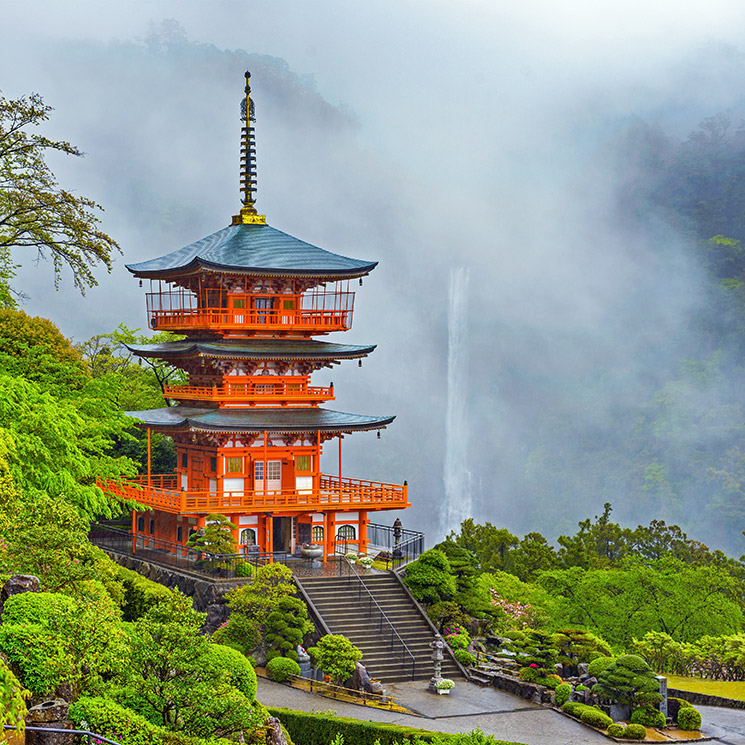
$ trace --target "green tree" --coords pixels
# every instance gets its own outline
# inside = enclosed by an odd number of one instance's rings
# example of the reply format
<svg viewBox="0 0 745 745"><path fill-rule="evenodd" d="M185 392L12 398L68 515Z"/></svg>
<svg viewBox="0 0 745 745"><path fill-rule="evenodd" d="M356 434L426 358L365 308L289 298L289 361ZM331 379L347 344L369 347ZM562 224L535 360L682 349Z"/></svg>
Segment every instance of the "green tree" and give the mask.
<svg viewBox="0 0 745 745"><path fill-rule="evenodd" d="M340 685L354 674L356 662L362 658L362 652L356 647L344 636L331 634L321 637L316 647L311 647L308 651L315 665L331 678L335 684Z"/></svg>
<svg viewBox="0 0 745 745"><path fill-rule="evenodd" d="M403 581L409 588L416 599L426 604L432 604L440 601L453 599L456 593L456 583L447 557L442 551L435 549L429 549L421 554L418 560L409 564Z"/></svg>
<svg viewBox="0 0 745 745"><path fill-rule="evenodd" d="M637 703L650 704L663 699L659 692L660 684L655 675L645 660L636 655L623 655L598 674L598 683L593 686L592 691L603 699L610 699L621 704L632 704Z"/></svg>
<svg viewBox="0 0 745 745"><path fill-rule="evenodd" d="M211 513L205 518L205 527L193 533L186 544L191 548L216 554L234 554L237 549L233 532L237 526L229 520L226 516L221 514Z"/></svg>
<svg viewBox="0 0 745 745"><path fill-rule="evenodd" d="M278 601L277 606L267 617L265 639L268 645L280 655L297 661L297 646L302 644L303 637L313 631L314 627L308 618L307 606L301 599L289 596L284 596Z"/></svg>
<svg viewBox="0 0 745 745"><path fill-rule="evenodd" d="M13 262L12 249L35 250L37 258L51 258L55 274L55 285L59 283L63 267L67 266L72 272L74 285L82 291L97 284L91 268L101 263L110 272L112 264L111 254L120 248L114 240L98 228L99 219L96 212L103 209L92 200L72 193L60 187L45 160L47 153L54 152L82 157L82 152L68 142L52 140L33 131L49 118L52 108L45 104L38 94L13 100L0 97L0 304L13 307L15 299L10 287L17 265Z"/></svg>
<svg viewBox="0 0 745 745"><path fill-rule="evenodd" d="M488 521L482 525L475 523L472 518L468 518L461 523L459 534L452 533L448 536L449 540L472 552L476 557L481 571L510 571L512 565L510 559L511 551L519 545L519 538L503 528L497 528Z"/></svg>
<svg viewBox="0 0 745 745"><path fill-rule="evenodd" d="M0 727L7 725L15 728L18 735L22 734L25 728L25 718L27 711L26 699L30 697L31 693L22 687L17 679L4 662L0 659Z"/></svg>

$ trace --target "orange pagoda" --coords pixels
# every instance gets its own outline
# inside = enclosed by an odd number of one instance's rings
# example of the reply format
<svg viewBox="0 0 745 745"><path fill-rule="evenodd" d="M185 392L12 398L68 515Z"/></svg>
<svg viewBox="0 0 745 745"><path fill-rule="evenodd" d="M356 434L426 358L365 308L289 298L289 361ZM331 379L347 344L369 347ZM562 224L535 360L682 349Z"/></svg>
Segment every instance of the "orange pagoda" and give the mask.
<svg viewBox="0 0 745 745"><path fill-rule="evenodd" d="M188 373L188 385L165 387L165 397L179 404L154 410L127 412L148 430L172 436L177 450L176 474L147 476L106 487L117 497L133 500L152 509L132 512L133 540L151 538L184 545L212 512L226 515L237 526L234 537L241 553L296 553L303 544L322 545L324 561L339 541L360 554L366 553L369 517L374 511L408 508L407 486L342 477L342 437L352 432L384 429L395 417L348 414L321 407L335 398L333 386L311 386L310 375L315 370L366 356L376 347L337 344L312 338L351 328L354 300L349 281L365 277L377 264L331 253L270 227L255 208L256 178L253 105L247 71L242 113L241 173L242 207L230 226L170 254L126 267L135 277L151 282L146 301L149 327L187 336L181 341L129 347L135 355L164 359ZM319 461L325 442L338 438L338 474L322 474Z"/></svg>

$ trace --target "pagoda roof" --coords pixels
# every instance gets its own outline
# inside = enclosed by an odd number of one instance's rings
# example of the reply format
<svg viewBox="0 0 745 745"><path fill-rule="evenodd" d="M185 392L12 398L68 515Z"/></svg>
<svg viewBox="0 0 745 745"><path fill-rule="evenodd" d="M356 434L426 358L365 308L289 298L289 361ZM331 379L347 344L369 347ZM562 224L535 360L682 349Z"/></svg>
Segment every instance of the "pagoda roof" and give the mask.
<svg viewBox="0 0 745 745"><path fill-rule="evenodd" d="M308 361L317 360L354 359L366 356L375 349L377 345L348 345L305 339L190 340L186 340L144 345L127 345L128 350L141 357L156 357L166 359L203 356L214 358L279 360L301 360Z"/></svg>
<svg viewBox="0 0 745 745"><path fill-rule="evenodd" d="M136 276L144 278L162 279L195 272L200 269L265 276L298 277L317 277L333 279L353 278L368 274L378 263L349 258L325 250L289 235L268 225L247 223L229 226L167 255L139 263L126 265L128 270Z"/></svg>
<svg viewBox="0 0 745 745"><path fill-rule="evenodd" d="M238 433L286 432L293 433L322 431L327 432L347 432L380 429L391 423L396 416L372 416L351 414L313 407L303 408L222 409L198 407L174 406L143 411L128 411L127 415L141 420L146 425L157 430Z"/></svg>

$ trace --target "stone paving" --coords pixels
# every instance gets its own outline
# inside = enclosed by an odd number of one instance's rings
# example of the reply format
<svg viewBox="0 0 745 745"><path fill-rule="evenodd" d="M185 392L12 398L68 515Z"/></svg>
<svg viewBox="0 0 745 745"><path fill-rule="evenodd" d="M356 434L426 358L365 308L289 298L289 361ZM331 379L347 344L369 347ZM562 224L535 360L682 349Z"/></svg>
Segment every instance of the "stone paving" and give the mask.
<svg viewBox="0 0 745 745"><path fill-rule="evenodd" d="M450 696L437 696L426 692L424 682L407 682L387 685L385 692L418 714L406 714L328 699L259 678L257 698L265 705L291 708L313 712L333 712L338 715L364 720L389 722L428 730L454 733L473 730L477 727L499 739L529 745L590 745L598 743L611 744L612 740L548 708L534 704L493 688L482 688L470 683L458 683ZM722 745L745 745L745 711L715 707L697 706L703 717L702 736L718 738Z"/></svg>
<svg viewBox="0 0 745 745"><path fill-rule="evenodd" d="M428 730L454 733L473 730L478 727L499 739L530 745L591 745L612 742L603 736L545 707L539 706L491 688L482 688L465 682L458 684L450 696L438 696L425 692L423 682L401 683L386 686L386 693L398 699L422 716L410 715L328 699L260 678L257 697L266 706L284 707L313 712L333 712L337 715L365 720L389 722Z"/></svg>

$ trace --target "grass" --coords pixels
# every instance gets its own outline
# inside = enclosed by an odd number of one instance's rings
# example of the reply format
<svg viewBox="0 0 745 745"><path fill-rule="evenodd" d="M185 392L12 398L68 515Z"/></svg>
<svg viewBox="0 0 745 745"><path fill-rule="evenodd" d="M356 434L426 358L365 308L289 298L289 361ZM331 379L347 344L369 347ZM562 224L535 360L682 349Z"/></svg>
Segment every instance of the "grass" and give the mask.
<svg viewBox="0 0 745 745"><path fill-rule="evenodd" d="M687 691L719 696L732 699L745 701L745 682L739 681L721 681L698 678L683 677L670 674L666 674L669 687Z"/></svg>

